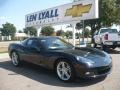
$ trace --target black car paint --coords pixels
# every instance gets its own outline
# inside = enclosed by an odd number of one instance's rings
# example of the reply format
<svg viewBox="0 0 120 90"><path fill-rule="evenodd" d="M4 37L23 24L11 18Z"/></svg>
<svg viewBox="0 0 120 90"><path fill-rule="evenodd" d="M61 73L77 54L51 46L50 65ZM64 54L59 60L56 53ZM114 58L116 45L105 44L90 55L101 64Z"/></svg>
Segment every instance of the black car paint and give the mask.
<svg viewBox="0 0 120 90"><path fill-rule="evenodd" d="M85 74L87 71L94 72L93 75L89 76L86 77L90 77L94 75L99 76L106 75L110 72L111 68L112 68L112 62L104 62L104 60L106 57L105 53L102 51L92 48L77 48L75 47L71 49L57 50L48 50L44 48L45 47L41 45L40 50L36 50L35 48L32 48L26 45L26 43L22 44L23 43L19 43L15 44L11 44L9 47L8 52L9 50L9 55L11 55L12 51L16 51L19 55L20 60L24 60L41 66L51 69L54 69L55 64L57 61L62 59L67 60L67 62L71 63L75 70L77 76L80 77L86 76ZM86 64L81 62L76 59L76 56L79 56L87 58L94 61L96 63L91 67L90 67ZM96 70L94 70L100 67L109 67L110 69L110 70L109 70L104 73L99 75L98 72L96 75ZM42 39L40 38L33 38L36 39ZM50 37L53 38L55 37ZM41 44L40 42L39 44Z"/></svg>

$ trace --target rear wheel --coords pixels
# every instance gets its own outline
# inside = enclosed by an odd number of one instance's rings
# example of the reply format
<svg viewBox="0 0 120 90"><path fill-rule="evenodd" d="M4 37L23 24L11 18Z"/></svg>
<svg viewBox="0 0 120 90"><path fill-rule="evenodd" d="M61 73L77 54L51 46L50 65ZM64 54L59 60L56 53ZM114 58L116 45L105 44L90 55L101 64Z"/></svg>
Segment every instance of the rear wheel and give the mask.
<svg viewBox="0 0 120 90"><path fill-rule="evenodd" d="M68 82L69 81L73 80L75 77L74 73L75 75L72 65L67 62L63 60L61 61L59 61L56 66L56 71L57 75L60 80Z"/></svg>
<svg viewBox="0 0 120 90"><path fill-rule="evenodd" d="M13 51L11 54L11 60L13 65L15 66L19 66L20 63L19 56L17 53L18 52Z"/></svg>

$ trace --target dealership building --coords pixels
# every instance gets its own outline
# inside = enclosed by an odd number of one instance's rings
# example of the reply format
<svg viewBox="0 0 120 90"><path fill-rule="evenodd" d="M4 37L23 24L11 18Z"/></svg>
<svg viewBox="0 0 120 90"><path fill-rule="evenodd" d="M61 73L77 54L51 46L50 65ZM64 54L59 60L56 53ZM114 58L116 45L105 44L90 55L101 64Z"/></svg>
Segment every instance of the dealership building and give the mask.
<svg viewBox="0 0 120 90"><path fill-rule="evenodd" d="M40 32L40 31L42 27L50 25L59 25L68 24L72 24L73 30L73 39L74 43L73 43L75 46L75 38L76 28L75 30L76 23L81 22L79 21L84 20L98 18L98 0L81 0L76 2L75 2L67 4L66 4L59 6L43 10L31 13L26 15L25 18L25 27L35 27L38 31L38 37Z"/></svg>

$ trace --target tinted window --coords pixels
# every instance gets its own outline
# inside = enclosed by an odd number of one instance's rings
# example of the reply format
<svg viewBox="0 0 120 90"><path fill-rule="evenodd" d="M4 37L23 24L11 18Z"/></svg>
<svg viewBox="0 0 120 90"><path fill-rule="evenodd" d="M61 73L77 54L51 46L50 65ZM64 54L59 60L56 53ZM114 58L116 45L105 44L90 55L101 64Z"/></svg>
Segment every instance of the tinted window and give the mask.
<svg viewBox="0 0 120 90"><path fill-rule="evenodd" d="M101 29L101 32L99 33L106 33L104 32L113 33L118 33L117 29Z"/></svg>
<svg viewBox="0 0 120 90"><path fill-rule="evenodd" d="M30 46L32 45L33 40L28 40L27 45Z"/></svg>
<svg viewBox="0 0 120 90"><path fill-rule="evenodd" d="M38 41L35 39L30 39L29 41L28 39L27 46L38 46Z"/></svg>
<svg viewBox="0 0 120 90"><path fill-rule="evenodd" d="M21 42L23 45L26 45L28 39L26 39Z"/></svg>
<svg viewBox="0 0 120 90"><path fill-rule="evenodd" d="M61 39L57 38L45 38L47 39L43 39L40 41L42 44L43 45L48 49L72 49L74 47L72 45Z"/></svg>

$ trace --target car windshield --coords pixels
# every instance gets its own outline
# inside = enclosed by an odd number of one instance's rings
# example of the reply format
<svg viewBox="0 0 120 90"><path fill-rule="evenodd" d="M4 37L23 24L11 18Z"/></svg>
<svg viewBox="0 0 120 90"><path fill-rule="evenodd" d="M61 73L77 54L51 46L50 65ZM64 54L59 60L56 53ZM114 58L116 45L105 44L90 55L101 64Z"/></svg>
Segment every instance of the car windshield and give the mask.
<svg viewBox="0 0 120 90"><path fill-rule="evenodd" d="M25 45L28 39L26 39L22 41L21 40L21 44Z"/></svg>
<svg viewBox="0 0 120 90"><path fill-rule="evenodd" d="M113 33L118 33L117 29L101 29L101 33L106 33L104 32Z"/></svg>
<svg viewBox="0 0 120 90"><path fill-rule="evenodd" d="M71 49L75 46L73 46L69 43L68 43L65 41L59 38L45 38L47 39L42 39L41 42L44 46L45 47L48 49L53 49L51 50L58 49Z"/></svg>

